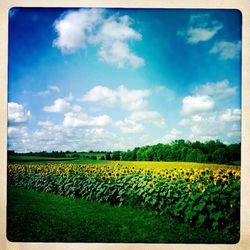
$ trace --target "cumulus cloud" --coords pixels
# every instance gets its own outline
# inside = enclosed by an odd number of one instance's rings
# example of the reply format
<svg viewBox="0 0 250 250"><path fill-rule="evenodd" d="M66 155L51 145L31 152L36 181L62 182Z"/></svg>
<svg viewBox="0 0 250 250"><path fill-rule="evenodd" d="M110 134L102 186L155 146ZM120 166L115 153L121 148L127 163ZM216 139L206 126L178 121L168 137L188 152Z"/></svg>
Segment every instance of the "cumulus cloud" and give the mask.
<svg viewBox="0 0 250 250"><path fill-rule="evenodd" d="M47 128L50 128L54 126L54 123L50 121L46 120L48 121L40 121L37 123L38 125L39 126Z"/></svg>
<svg viewBox="0 0 250 250"><path fill-rule="evenodd" d="M219 135L224 134L225 127L224 123L219 120L216 113L210 113L212 114L198 115L194 115L189 119L185 119L181 120L179 124L183 126L188 127L191 129L193 135L198 136L205 136L203 137L210 136L215 136Z"/></svg>
<svg viewBox="0 0 250 250"><path fill-rule="evenodd" d="M40 128L36 129L30 136L32 140L36 140L36 143L34 144L29 145L30 151L36 151L47 150L45 151L59 150L59 149L64 151L69 150L79 150L81 145L82 135L81 136L82 131L74 130L70 128L66 128L64 127L60 124L55 124L49 121L45 121L43 122L39 122L39 124Z"/></svg>
<svg viewBox="0 0 250 250"><path fill-rule="evenodd" d="M22 104L19 104L14 102L10 102L9 104L8 102L8 120L12 125L14 124L18 124L26 122L30 119L31 115L31 113L28 109L27 111Z"/></svg>
<svg viewBox="0 0 250 250"><path fill-rule="evenodd" d="M50 85L46 90L38 92L37 95L40 96L47 96L53 93L53 92L58 93L60 92L60 88L58 86L54 85Z"/></svg>
<svg viewBox="0 0 250 250"><path fill-rule="evenodd" d="M140 67L144 65L144 60L133 53L128 45L129 41L137 40L135 41L141 40L141 34L136 31L130 27L132 23L132 19L127 16L118 17L116 16L112 16L106 20L105 20L97 35L93 40L94 43L100 44L100 48L98 52L99 57L101 61L107 62L115 65L119 68L123 67L127 64L131 65L134 69Z"/></svg>
<svg viewBox="0 0 250 250"><path fill-rule="evenodd" d="M63 123L64 127L70 127L77 128L93 126L105 126L111 123L112 121L112 120L109 116L105 114L100 116L92 117L84 113L71 113L71 112L65 114Z"/></svg>
<svg viewBox="0 0 250 250"><path fill-rule="evenodd" d="M53 42L53 46L57 47L64 53L72 53L79 49L84 48L89 42L89 36L92 36L95 28L101 22L103 18L103 11L99 9L79 9L81 10L67 12L63 15L57 20L56 20L54 24L54 28L58 36Z"/></svg>
<svg viewBox="0 0 250 250"><path fill-rule="evenodd" d="M206 96L186 96L182 101L182 109L181 114L184 115L190 115L197 114L210 111L214 109L215 104L214 100L209 96L205 95Z"/></svg>
<svg viewBox="0 0 250 250"><path fill-rule="evenodd" d="M170 142L177 139L182 138L182 134L183 134L182 132L174 128L168 133L168 134L164 136L163 140L166 142Z"/></svg>
<svg viewBox="0 0 250 250"><path fill-rule="evenodd" d="M220 120L223 121L227 122L240 121L241 119L241 110L236 108L234 109L226 109L225 111L221 112L220 116Z"/></svg>
<svg viewBox="0 0 250 250"><path fill-rule="evenodd" d="M145 121L149 123L151 123L157 126L162 128L165 127L165 121L164 119L158 112L145 110L142 110L138 111L132 112L130 116L129 117L130 120L137 121Z"/></svg>
<svg viewBox="0 0 250 250"><path fill-rule="evenodd" d="M98 85L93 88L84 95L82 99L83 101L92 102L97 102L108 106L113 105L116 103L117 99L117 91L110 89L104 86Z"/></svg>
<svg viewBox="0 0 250 250"><path fill-rule="evenodd" d="M94 102L99 104L108 106L112 106L118 103L125 109L132 111L139 110L143 109L147 107L147 101L144 99L146 98L150 95L150 91L146 89L140 90L142 89L129 89L126 87L122 85L120 86L116 89L111 89L104 86L98 85L93 88L84 95L82 99L83 101Z"/></svg>
<svg viewBox="0 0 250 250"><path fill-rule="evenodd" d="M29 151L29 145L33 144L29 142L31 142L27 127L25 126L17 126L19 127L13 126L9 126L8 129L8 145L10 145L10 148L16 150L16 151L27 152ZM8 147L9 149L9 146Z"/></svg>
<svg viewBox="0 0 250 250"><path fill-rule="evenodd" d="M238 138L240 141L241 134L241 130L239 125L237 124L232 124L232 126L230 128L227 132L227 136L229 137Z"/></svg>
<svg viewBox="0 0 250 250"><path fill-rule="evenodd" d="M187 139L190 141L195 142L195 141L206 142L212 140L218 140L220 138L219 135L214 135L210 136L206 135L202 135L190 134Z"/></svg>
<svg viewBox="0 0 250 250"><path fill-rule="evenodd" d="M80 112L82 108L78 105L71 106L71 104L66 100L68 99L58 98L60 99L56 99L53 104L49 106L45 106L43 109L45 112L58 113L78 112Z"/></svg>
<svg viewBox="0 0 250 250"><path fill-rule="evenodd" d="M133 68L138 68L144 65L144 60L131 51L129 43L132 41L137 41L141 40L141 34L131 27L133 20L128 16L122 16L114 15L105 19L105 14L103 10L91 9L83 9L76 11L70 11L56 21L54 25L55 30L58 34L58 38L54 40L54 46L60 48L63 53L72 53L91 44L99 46L98 52L99 60L116 66L119 68L129 65Z"/></svg>
<svg viewBox="0 0 250 250"><path fill-rule="evenodd" d="M105 128L101 127L66 127L61 124L54 124L51 127L43 126L35 131L31 134L32 140L36 140L36 144L29 144L29 151L36 151L47 150L45 151L59 150L59 149L64 151L69 150L85 151L92 150L104 150L104 151L121 149L125 147L127 149L127 145L128 141L124 139L121 135L118 136L114 133Z"/></svg>
<svg viewBox="0 0 250 250"><path fill-rule="evenodd" d="M150 91L147 89L139 90L141 89L134 89L130 90L125 87L126 86L121 85L118 89L117 91L119 98L121 104L123 108L127 109L130 111L140 110L146 108L147 106L147 101L144 99L150 95Z"/></svg>
<svg viewBox="0 0 250 250"><path fill-rule="evenodd" d="M211 48L210 53L217 54L219 54L219 58L222 60L225 60L238 58L241 52L241 41L233 42L224 41L220 41L220 42L215 43L213 47Z"/></svg>
<svg viewBox="0 0 250 250"><path fill-rule="evenodd" d="M202 14L200 15L192 15L189 20L189 25L187 30L185 31L180 31L176 34L178 34L185 37L188 43L192 44L196 44L200 42L204 42L209 40L214 37L219 30L223 28L223 26L220 22L211 19L209 14Z"/></svg>
<svg viewBox="0 0 250 250"><path fill-rule="evenodd" d="M141 121L153 124L159 127L165 127L165 121L163 117L159 113L155 111L151 111L147 110L148 106L148 103L146 99L151 93L149 89L129 89L122 85L115 89L111 89L104 86L96 86L90 90L83 96L82 100L85 101L97 103L104 106L113 106L118 105L122 108L127 110L131 113L128 118L125 124L135 125L133 122ZM142 129L141 125L136 127L135 131L138 131ZM129 131L126 126L125 130Z"/></svg>
<svg viewBox="0 0 250 250"><path fill-rule="evenodd" d="M114 126L118 127L123 133L139 133L143 132L145 128L144 127L142 124L137 123L134 121L127 119L126 119L123 121L120 120L114 123Z"/></svg>
<svg viewBox="0 0 250 250"><path fill-rule="evenodd" d="M8 137L12 139L13 138L26 137L28 136L27 127L23 126L21 127L17 127L9 126L8 129Z"/></svg>
<svg viewBox="0 0 250 250"><path fill-rule="evenodd" d="M197 139L204 141L205 140L222 138L220 137L225 136L236 139L239 138L240 132L240 128L238 123L231 124L231 123L240 121L241 117L241 113L240 109L227 109L221 112L215 112L203 114L199 114L193 115L189 118L183 119L179 122L179 125L190 129L192 133L188 139L192 140Z"/></svg>
<svg viewBox="0 0 250 250"><path fill-rule="evenodd" d="M235 95L237 90L237 87L231 87L229 86L229 82L226 78L225 80L214 83L213 82L209 82L205 84L198 87L194 90L194 94L203 96L206 95L211 96L218 99L223 98L230 96Z"/></svg>

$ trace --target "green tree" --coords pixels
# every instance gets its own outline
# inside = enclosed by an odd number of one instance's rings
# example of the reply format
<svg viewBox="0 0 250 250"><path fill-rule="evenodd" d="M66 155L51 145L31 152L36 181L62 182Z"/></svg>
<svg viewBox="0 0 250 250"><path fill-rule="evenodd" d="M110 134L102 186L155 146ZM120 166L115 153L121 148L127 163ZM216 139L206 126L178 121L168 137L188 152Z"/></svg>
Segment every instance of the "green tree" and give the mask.
<svg viewBox="0 0 250 250"><path fill-rule="evenodd" d="M105 155L105 159L107 160L111 160L111 153L109 152L108 151Z"/></svg>
<svg viewBox="0 0 250 250"><path fill-rule="evenodd" d="M212 156L213 160L215 163L224 164L228 163L229 161L228 153L226 149L224 148L219 148L215 150Z"/></svg>
<svg viewBox="0 0 250 250"><path fill-rule="evenodd" d="M112 158L111 156L112 160L120 160L120 151L114 151L112 154Z"/></svg>

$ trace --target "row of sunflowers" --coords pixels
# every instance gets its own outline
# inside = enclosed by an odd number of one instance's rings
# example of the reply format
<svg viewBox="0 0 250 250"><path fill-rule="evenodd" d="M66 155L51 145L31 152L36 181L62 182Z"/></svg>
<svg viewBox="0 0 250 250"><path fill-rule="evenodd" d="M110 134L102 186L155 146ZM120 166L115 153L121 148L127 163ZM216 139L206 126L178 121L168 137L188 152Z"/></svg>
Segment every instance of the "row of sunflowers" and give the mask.
<svg viewBox="0 0 250 250"><path fill-rule="evenodd" d="M73 164L63 163L38 165L34 164L23 165L17 164L10 164L8 167L8 181L9 185L14 185L25 188L45 192L49 192L75 198L82 198L87 200L103 202L113 205L121 205L153 210L159 215L170 214L177 218L183 222L192 224L205 225L215 229L224 229L233 232L239 231L240 197L240 171L238 167L205 165L181 163L158 164L138 162L109 162L111 163L93 164Z"/></svg>

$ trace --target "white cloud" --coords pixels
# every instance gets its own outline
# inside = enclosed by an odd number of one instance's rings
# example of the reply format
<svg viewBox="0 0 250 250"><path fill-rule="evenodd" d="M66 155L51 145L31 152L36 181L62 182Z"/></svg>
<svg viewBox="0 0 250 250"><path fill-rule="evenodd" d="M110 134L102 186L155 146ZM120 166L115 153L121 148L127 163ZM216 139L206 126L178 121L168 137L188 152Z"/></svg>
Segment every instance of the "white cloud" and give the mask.
<svg viewBox="0 0 250 250"><path fill-rule="evenodd" d="M107 115L106 114L99 116L96 117L92 117L86 114L82 113L66 113L64 117L63 125L66 127L70 127L77 128L92 126L105 126L111 123L112 122L111 118Z"/></svg>
<svg viewBox="0 0 250 250"><path fill-rule="evenodd" d="M221 23L215 20L211 20L211 19L209 14L204 14L200 15L193 15L190 17L188 30L184 31L180 31L176 34L186 37L188 43L195 44L201 42L207 41L214 37L216 34L223 26Z"/></svg>
<svg viewBox="0 0 250 250"><path fill-rule="evenodd" d="M165 127L165 121L164 119L158 112L145 110L141 110L133 112L132 112L130 116L129 117L130 120L137 121L145 121L153 124L159 127Z"/></svg>
<svg viewBox="0 0 250 250"><path fill-rule="evenodd" d="M225 133L225 127L224 123L219 120L216 113L210 113L212 114L197 115L193 115L190 119L186 119L182 120L179 124L185 127L189 127L191 130L193 135L197 136L201 136L205 137L210 136L218 136Z"/></svg>
<svg viewBox="0 0 250 250"><path fill-rule="evenodd" d="M82 99L83 101L96 102L102 105L111 106L117 103L118 101L122 108L129 110L130 111L141 110L147 107L147 101L144 99L150 95L150 91L146 89L140 90L142 89L129 89L122 85L118 87L119 88L113 90L108 88L107 87L98 85L93 88L84 95Z"/></svg>
<svg viewBox="0 0 250 250"><path fill-rule="evenodd" d="M118 68L122 68L127 64L132 66L132 68L138 68L144 65L144 60L131 52L129 47L127 43L119 41L114 41L113 43L108 46L103 46L98 52L98 56L99 54L100 61L107 62L111 64L116 65Z"/></svg>
<svg viewBox="0 0 250 250"><path fill-rule="evenodd" d="M82 108L78 105L71 106L71 105L67 100L60 98L58 99L56 99L53 104L49 106L46 106L42 109L46 112L55 112L61 113L76 112L80 112Z"/></svg>
<svg viewBox="0 0 250 250"><path fill-rule="evenodd" d="M40 96L45 96L49 95L54 92L58 93L60 92L60 88L58 86L54 85L50 85L46 90L38 92L37 95Z"/></svg>
<svg viewBox="0 0 250 250"><path fill-rule="evenodd" d="M223 121L227 122L240 121L241 119L241 110L236 108L234 109L226 109L225 111L221 112L220 116L220 120Z"/></svg>
<svg viewBox="0 0 250 250"><path fill-rule="evenodd" d="M219 136L215 135L210 136L206 135L202 135L190 134L187 139L190 141L194 142L197 141L204 142L212 140L216 140L220 138Z"/></svg>
<svg viewBox="0 0 250 250"><path fill-rule="evenodd" d="M16 151L26 152L30 151L28 149L30 145L32 145L29 135L27 127L23 126L17 126L19 127L13 126L9 126L8 129L8 148L12 149Z"/></svg>
<svg viewBox="0 0 250 250"><path fill-rule="evenodd" d="M164 136L163 141L168 142L170 142L179 138L182 138L182 134L184 134L182 132L174 128L168 133L168 134Z"/></svg>
<svg viewBox="0 0 250 250"><path fill-rule="evenodd" d="M233 42L222 41L220 42L215 43L213 47L211 48L210 53L217 54L219 54L219 58L222 60L225 60L237 58L240 54L241 50L241 41Z"/></svg>
<svg viewBox="0 0 250 250"><path fill-rule="evenodd" d="M207 96L186 96L182 101L182 109L181 114L184 115L190 115L197 114L210 111L214 108L215 104L214 100L209 96L205 95Z"/></svg>
<svg viewBox="0 0 250 250"><path fill-rule="evenodd" d="M221 126L225 124L223 124L218 121L211 119L203 119L203 120L199 122L191 127L191 130L194 135L203 136L218 136L224 134L224 130L225 130L224 126Z"/></svg>
<svg viewBox="0 0 250 250"><path fill-rule="evenodd" d="M120 68L129 65L133 68L138 68L144 65L144 60L131 51L129 44L132 41L137 41L141 40L141 34L130 27L132 23L132 19L127 16L122 16L114 15L105 19L104 16L104 11L95 9L86 10L80 9L82 10L68 12L68 13L55 22L54 27L59 37L53 42L54 46L60 48L63 53L72 53L80 49L86 47L88 44L99 45L98 54L100 60L114 65Z"/></svg>
<svg viewBox="0 0 250 250"><path fill-rule="evenodd" d="M189 126L190 119L189 121L189 119L184 119L180 120L180 122L178 124L178 125L183 126Z"/></svg>
<svg viewBox="0 0 250 250"><path fill-rule="evenodd" d="M110 89L104 86L98 85L93 88L84 95L82 99L83 101L96 102L100 103L101 104L108 105L106 106L114 105L117 100L117 91Z"/></svg>
<svg viewBox="0 0 250 250"><path fill-rule="evenodd" d="M146 89L142 90L139 89L137 90L132 89L132 90L126 88L125 86L121 85L118 89L117 91L122 107L131 111L141 110L147 107L147 101L144 99L150 95L150 91Z"/></svg>
<svg viewBox="0 0 250 250"><path fill-rule="evenodd" d="M109 126L104 127L100 126L94 126L93 119L96 123L96 118L102 118L100 117L92 117L86 116L90 126L85 126L87 123L79 125L85 125L78 127L79 124L73 124L78 126L75 127L70 126L68 127L61 124L55 124L50 120L38 121L38 127L34 131L25 127L8 127L9 134L8 139L8 148L18 152L43 151L43 150L50 151L60 150L64 151L68 150L73 151L104 150L102 151L125 150L138 146L145 145L148 138L148 134L143 134L143 136L138 137L136 133L139 133L142 125L139 125L134 122L126 121L121 122L122 127L116 126L112 126L111 122ZM121 133L116 134L114 130L121 129ZM82 115L78 118L85 119ZM73 121L74 123L75 118L74 116ZM98 125L101 125L100 121Z"/></svg>
<svg viewBox="0 0 250 250"><path fill-rule="evenodd" d="M47 128L50 128L54 126L54 125L55 124L50 121L39 121L38 123L38 127L39 126Z"/></svg>
<svg viewBox="0 0 250 250"><path fill-rule="evenodd" d="M89 36L92 36L95 28L101 22L103 18L103 11L99 9L81 9L77 11L70 11L57 20L56 20L54 24L54 28L57 33L58 37L53 41L53 45L59 48L64 53L72 53L77 50L85 47L89 41Z"/></svg>
<svg viewBox="0 0 250 250"><path fill-rule="evenodd" d="M112 137L112 133L110 133L103 128L93 128L89 129L86 129L85 131L85 135L88 139L92 140L99 141L103 139L108 139L108 137Z"/></svg>
<svg viewBox="0 0 250 250"><path fill-rule="evenodd" d="M131 50L129 46L129 42L134 40L137 41L141 40L141 34L136 31L130 27L132 23L132 19L127 16L118 17L116 16L112 16L105 20L98 33L93 39L93 43L100 44L100 48L98 52L99 57L101 61L107 62L116 65L119 69L129 64L133 68L137 68L144 65L144 59L134 54Z"/></svg>
<svg viewBox="0 0 250 250"><path fill-rule="evenodd" d="M8 129L8 137L12 139L13 138L22 137L26 137L28 136L27 127L23 126L24 127L17 127L9 126Z"/></svg>
<svg viewBox="0 0 250 250"><path fill-rule="evenodd" d="M13 124L17 124L25 122L29 120L31 116L31 112L28 110L26 110L22 104L19 104L14 102L10 102L9 104L8 102L8 121Z"/></svg>
<svg viewBox="0 0 250 250"><path fill-rule="evenodd" d="M192 133L188 139L193 140L199 140L203 141L211 139L217 139L223 137L230 137L239 138L240 133L240 129L239 124L235 123L231 125L231 121L232 122L240 121L241 117L241 111L238 109L228 109L222 112L216 112L204 114L194 115L188 119L184 119L179 122L179 125L190 129ZM232 127L228 129L228 123Z"/></svg>
<svg viewBox="0 0 250 250"><path fill-rule="evenodd" d="M241 134L241 129L239 125L237 124L232 124L232 125L228 132L227 131L227 136L233 138L231 137L235 138L239 138L237 139L240 140Z"/></svg>
<svg viewBox="0 0 250 250"><path fill-rule="evenodd" d="M188 42L194 44L202 41L206 41L211 39L217 32L220 28L220 26L217 27L209 29L203 28L190 28L187 33L188 38L187 39Z"/></svg>
<svg viewBox="0 0 250 250"><path fill-rule="evenodd" d="M211 96L215 98L224 98L233 95L235 95L237 90L237 87L230 87L229 85L229 81L225 79L225 80L214 83L213 82L209 82L196 88L194 91L195 94L198 95L204 96L205 95Z"/></svg>
<svg viewBox="0 0 250 250"><path fill-rule="evenodd" d="M118 41L137 40L141 40L141 34L136 31L132 28L129 26L131 25L133 20L128 16L121 16L121 17L113 15L114 16L112 16L105 20L98 33L93 39L93 42L100 42L105 44L110 42L120 40Z"/></svg>
<svg viewBox="0 0 250 250"><path fill-rule="evenodd" d="M58 86L54 85L51 85L47 88L50 90L58 93L60 92L60 88Z"/></svg>
<svg viewBox="0 0 250 250"><path fill-rule="evenodd" d="M134 121L127 119L126 119L123 121L120 120L114 123L114 126L119 128L123 133L139 133L143 132L145 128L144 127L142 124L137 123Z"/></svg>

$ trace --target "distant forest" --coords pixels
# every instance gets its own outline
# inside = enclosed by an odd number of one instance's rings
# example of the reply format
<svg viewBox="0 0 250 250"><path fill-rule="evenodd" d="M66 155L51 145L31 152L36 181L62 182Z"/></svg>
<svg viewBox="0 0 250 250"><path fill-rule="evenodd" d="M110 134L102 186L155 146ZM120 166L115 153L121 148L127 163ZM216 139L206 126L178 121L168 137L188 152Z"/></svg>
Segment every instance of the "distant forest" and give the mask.
<svg viewBox="0 0 250 250"><path fill-rule="evenodd" d="M111 160L138 161L175 161L192 162L209 163L228 164L232 162L240 161L241 157L241 144L234 144L228 145L224 144L218 140L214 141L210 141L203 143L198 141L194 142L187 141L181 140L176 140L168 144L161 144L139 147L137 147L132 150L127 150L126 152L120 151L115 151L111 153L105 154L106 160L112 159Z"/></svg>
<svg viewBox="0 0 250 250"><path fill-rule="evenodd" d="M106 160L139 161L174 161L191 162L210 163L227 164L237 162L239 163L241 158L241 143L228 145L224 144L218 140L205 142L203 143L198 141L194 142L187 141L183 140L175 140L168 144L163 144L149 145L141 147L137 147L132 150L122 151L115 151L111 152L101 151L78 152L74 151L72 152L68 151L64 152L60 151L46 152L47 151L39 152L34 152L18 154L13 151L9 151L9 155L14 155L12 154L21 155L45 157L67 157L84 158L98 160Z"/></svg>

